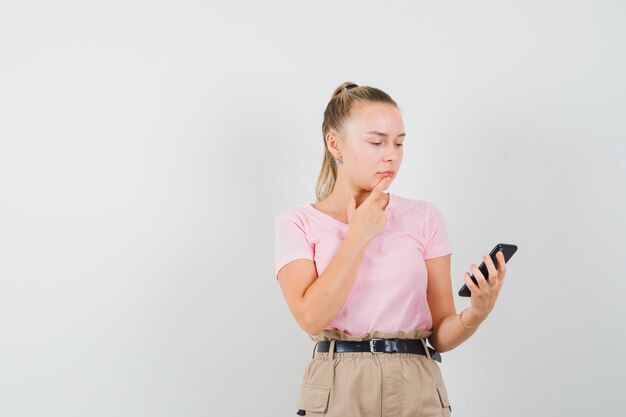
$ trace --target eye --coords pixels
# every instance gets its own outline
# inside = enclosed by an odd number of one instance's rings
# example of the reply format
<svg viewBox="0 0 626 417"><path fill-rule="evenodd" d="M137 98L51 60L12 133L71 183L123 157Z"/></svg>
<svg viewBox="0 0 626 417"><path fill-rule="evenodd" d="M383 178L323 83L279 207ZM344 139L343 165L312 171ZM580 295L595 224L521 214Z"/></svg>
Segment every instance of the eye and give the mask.
<svg viewBox="0 0 626 417"><path fill-rule="evenodd" d="M370 142L371 144L376 145L380 145L383 143L381 142ZM401 142L400 144L396 144L396 146L401 147L403 147L403 145Z"/></svg>

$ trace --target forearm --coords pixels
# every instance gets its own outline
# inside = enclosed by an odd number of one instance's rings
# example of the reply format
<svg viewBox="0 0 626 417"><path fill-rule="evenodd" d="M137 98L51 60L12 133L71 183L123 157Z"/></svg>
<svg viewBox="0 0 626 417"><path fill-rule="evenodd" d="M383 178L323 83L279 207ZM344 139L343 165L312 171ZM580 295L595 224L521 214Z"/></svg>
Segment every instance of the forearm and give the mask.
<svg viewBox="0 0 626 417"><path fill-rule="evenodd" d="M363 258L365 249L368 242L364 241L356 236L348 234L342 245L324 271L307 290L303 297L303 307L306 319L306 326L311 334L317 334L340 313L351 291Z"/></svg>
<svg viewBox="0 0 626 417"><path fill-rule="evenodd" d="M474 308L470 306L463 311L462 322L459 317L459 313L444 317L433 329L433 333L429 338L430 344L439 352L445 352L453 349L461 344L475 333L479 326L468 328L464 325L473 326L481 322L485 319L479 315Z"/></svg>

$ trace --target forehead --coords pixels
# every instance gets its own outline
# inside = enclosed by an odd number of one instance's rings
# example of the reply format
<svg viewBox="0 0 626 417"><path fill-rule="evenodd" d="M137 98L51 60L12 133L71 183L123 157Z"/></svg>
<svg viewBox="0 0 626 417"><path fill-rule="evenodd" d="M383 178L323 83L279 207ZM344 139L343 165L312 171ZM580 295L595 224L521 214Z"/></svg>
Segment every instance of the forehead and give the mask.
<svg viewBox="0 0 626 417"><path fill-rule="evenodd" d="M372 130L389 133L402 133L404 128L402 118L399 111L393 104L374 102L360 102L355 104L351 110L350 116L347 121L351 130L357 130L361 132L366 132Z"/></svg>

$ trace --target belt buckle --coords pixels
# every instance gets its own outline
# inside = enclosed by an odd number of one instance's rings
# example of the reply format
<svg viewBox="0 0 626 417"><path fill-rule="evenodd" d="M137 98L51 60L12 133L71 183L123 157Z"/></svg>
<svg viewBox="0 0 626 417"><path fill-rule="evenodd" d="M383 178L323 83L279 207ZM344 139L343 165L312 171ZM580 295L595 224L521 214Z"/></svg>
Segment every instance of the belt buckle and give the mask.
<svg viewBox="0 0 626 417"><path fill-rule="evenodd" d="M369 342L370 348L370 352L378 354L386 352L384 350L382 351L375 351L374 348L374 342L378 340L385 340L381 338L374 338L376 339L371 339Z"/></svg>

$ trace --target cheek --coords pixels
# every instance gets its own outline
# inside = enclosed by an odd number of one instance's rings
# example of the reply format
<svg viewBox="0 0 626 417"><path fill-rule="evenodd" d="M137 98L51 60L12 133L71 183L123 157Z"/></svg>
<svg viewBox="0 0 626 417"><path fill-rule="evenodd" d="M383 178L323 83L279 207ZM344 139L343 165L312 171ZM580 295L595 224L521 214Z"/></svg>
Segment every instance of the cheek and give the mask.
<svg viewBox="0 0 626 417"><path fill-rule="evenodd" d="M371 146L370 148L366 148L361 152L355 154L355 159L364 163L371 162L375 162L379 160L381 156L384 152L384 148L380 147Z"/></svg>
<svg viewBox="0 0 626 417"><path fill-rule="evenodd" d="M374 153L362 153L353 157L352 161L355 167L360 167L360 169L364 171L368 171L370 167L376 167L379 163L381 155Z"/></svg>
<svg viewBox="0 0 626 417"><path fill-rule="evenodd" d="M380 146L379 147L370 145L366 147L364 143L364 146L353 150L350 159L353 164L362 167L364 171L368 171L369 173L371 167L378 167L380 164L380 160L385 151L384 147Z"/></svg>

